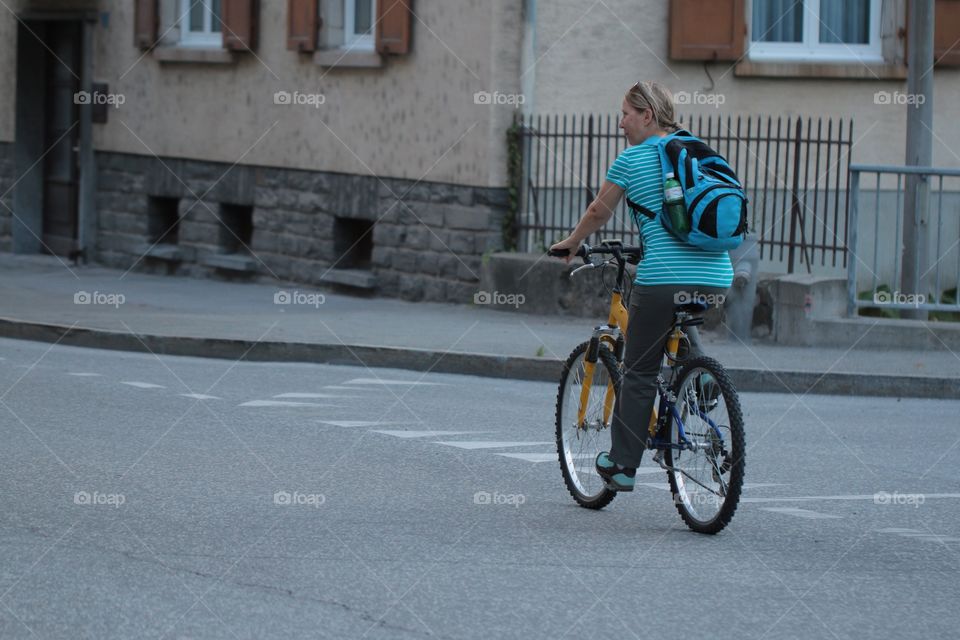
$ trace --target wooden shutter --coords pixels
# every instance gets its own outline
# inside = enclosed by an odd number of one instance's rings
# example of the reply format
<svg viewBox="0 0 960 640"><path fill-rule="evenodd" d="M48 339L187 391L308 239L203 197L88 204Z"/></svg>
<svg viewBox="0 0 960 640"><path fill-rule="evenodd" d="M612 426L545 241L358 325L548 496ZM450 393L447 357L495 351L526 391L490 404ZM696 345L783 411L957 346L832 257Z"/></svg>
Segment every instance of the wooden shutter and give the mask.
<svg viewBox="0 0 960 640"><path fill-rule="evenodd" d="M256 47L257 19L259 11L259 0L222 0L221 7L222 16L223 44L224 48L230 50L252 50Z"/></svg>
<svg viewBox="0 0 960 640"><path fill-rule="evenodd" d="M960 67L960 0L937 0L935 4L934 53L935 67Z"/></svg>
<svg viewBox="0 0 960 640"><path fill-rule="evenodd" d="M670 58L680 60L737 60L743 55L746 26L745 8L743 0L670 0Z"/></svg>
<svg viewBox="0 0 960 640"><path fill-rule="evenodd" d="M144 50L152 48L155 44L157 39L158 17L158 0L135 0L134 12L135 46Z"/></svg>
<svg viewBox="0 0 960 640"><path fill-rule="evenodd" d="M409 53L412 27L412 0L376 0L377 10L376 47L377 53L399 55Z"/></svg>
<svg viewBox="0 0 960 640"><path fill-rule="evenodd" d="M311 52L316 49L318 28L319 29L318 0L288 0L288 29L287 48L294 51Z"/></svg>

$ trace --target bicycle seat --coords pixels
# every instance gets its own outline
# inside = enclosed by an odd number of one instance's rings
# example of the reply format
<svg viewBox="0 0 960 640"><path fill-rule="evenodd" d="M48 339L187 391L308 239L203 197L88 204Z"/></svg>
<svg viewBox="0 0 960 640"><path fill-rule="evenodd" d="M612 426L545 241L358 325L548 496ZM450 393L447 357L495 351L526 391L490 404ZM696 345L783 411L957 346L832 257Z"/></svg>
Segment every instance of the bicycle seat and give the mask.
<svg viewBox="0 0 960 640"><path fill-rule="evenodd" d="M693 314L700 314L707 310L708 306L706 303L697 301L693 301L675 305L674 310L675 313L679 313L683 312Z"/></svg>

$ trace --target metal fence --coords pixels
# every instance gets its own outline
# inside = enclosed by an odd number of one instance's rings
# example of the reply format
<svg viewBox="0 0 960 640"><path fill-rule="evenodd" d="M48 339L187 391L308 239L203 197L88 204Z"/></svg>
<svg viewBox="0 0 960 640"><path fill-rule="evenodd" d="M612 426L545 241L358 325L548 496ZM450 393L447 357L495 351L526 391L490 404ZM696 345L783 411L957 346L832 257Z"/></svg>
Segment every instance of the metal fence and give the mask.
<svg viewBox="0 0 960 640"><path fill-rule="evenodd" d="M849 255L847 274L848 314L852 316L862 307L893 310L960 311L957 288L960 281L960 169L851 165ZM905 183L913 178L927 187L920 191L912 209L907 207ZM905 237L904 217L913 209L917 237ZM908 265L911 276L904 277L904 257L914 262Z"/></svg>
<svg viewBox="0 0 960 640"><path fill-rule="evenodd" d="M848 164L852 142L852 120L842 120L762 116L736 117L718 115L709 117L680 118L681 123L726 157L743 183L750 201L750 229L759 236L761 258L781 264L789 274L801 265L809 272L812 265L846 268ZM606 170L626 144L616 116L581 115L577 116L528 116L519 121L522 175L516 231L519 250L536 251L569 234L605 179ZM624 202L601 234L605 237L620 237L632 242L637 240L631 217Z"/></svg>

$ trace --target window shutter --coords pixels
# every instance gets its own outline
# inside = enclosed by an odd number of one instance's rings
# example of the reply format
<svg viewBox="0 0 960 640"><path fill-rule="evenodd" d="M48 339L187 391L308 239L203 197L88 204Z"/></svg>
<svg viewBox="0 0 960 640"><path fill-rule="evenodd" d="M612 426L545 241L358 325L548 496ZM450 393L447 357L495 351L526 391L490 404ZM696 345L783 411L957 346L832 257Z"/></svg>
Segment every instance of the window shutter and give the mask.
<svg viewBox="0 0 960 640"><path fill-rule="evenodd" d="M670 21L670 58L678 60L737 60L743 55L746 26L745 8L743 0L671 0Z"/></svg>
<svg viewBox="0 0 960 640"><path fill-rule="evenodd" d="M222 17L223 45L225 49L246 51L254 49L256 45L257 21L259 6L259 0L222 0L221 9Z"/></svg>
<svg viewBox="0 0 960 640"><path fill-rule="evenodd" d="M937 0L935 4L934 53L935 67L960 67L960 0Z"/></svg>
<svg viewBox="0 0 960 640"><path fill-rule="evenodd" d="M318 28L319 29L318 0L288 0L288 31L287 48L294 51L311 52L316 49Z"/></svg>
<svg viewBox="0 0 960 640"><path fill-rule="evenodd" d="M158 14L158 0L135 0L135 15L134 19L135 37L135 46L144 50L152 48L156 42L157 36Z"/></svg>
<svg viewBox="0 0 960 640"><path fill-rule="evenodd" d="M381 54L391 54L396 55L407 54L410 50L412 18L412 0L377 0L376 51Z"/></svg>

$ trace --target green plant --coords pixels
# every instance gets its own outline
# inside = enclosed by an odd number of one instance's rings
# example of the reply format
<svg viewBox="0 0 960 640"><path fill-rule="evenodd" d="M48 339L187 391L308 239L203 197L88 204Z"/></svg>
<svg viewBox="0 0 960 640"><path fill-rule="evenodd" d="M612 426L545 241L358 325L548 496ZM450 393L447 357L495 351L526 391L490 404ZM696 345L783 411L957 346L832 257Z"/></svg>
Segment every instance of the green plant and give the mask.
<svg viewBox="0 0 960 640"><path fill-rule="evenodd" d="M535 355L538 357L544 357L545 355L545 348L542 344L537 350Z"/></svg>

